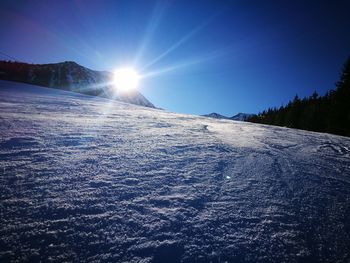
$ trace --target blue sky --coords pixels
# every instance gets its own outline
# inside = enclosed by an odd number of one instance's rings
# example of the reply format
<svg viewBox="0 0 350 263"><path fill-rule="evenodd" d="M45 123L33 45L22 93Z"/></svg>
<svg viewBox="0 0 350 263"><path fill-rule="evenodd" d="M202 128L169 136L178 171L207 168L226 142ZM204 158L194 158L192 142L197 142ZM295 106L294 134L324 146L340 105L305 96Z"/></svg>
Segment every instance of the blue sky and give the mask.
<svg viewBox="0 0 350 263"><path fill-rule="evenodd" d="M156 106L172 111L184 113L201 114L216 112L230 116L238 112L256 113L270 106L279 106L292 98L297 94L302 97L309 95L315 90L322 94L334 86L343 64L350 53L350 1L169 1L10 1L0 2L0 26L1 32L0 51L14 57L19 60L32 63L43 63L67 61L74 61L91 69L111 71L121 66L133 66L148 77L142 80L139 89Z"/></svg>

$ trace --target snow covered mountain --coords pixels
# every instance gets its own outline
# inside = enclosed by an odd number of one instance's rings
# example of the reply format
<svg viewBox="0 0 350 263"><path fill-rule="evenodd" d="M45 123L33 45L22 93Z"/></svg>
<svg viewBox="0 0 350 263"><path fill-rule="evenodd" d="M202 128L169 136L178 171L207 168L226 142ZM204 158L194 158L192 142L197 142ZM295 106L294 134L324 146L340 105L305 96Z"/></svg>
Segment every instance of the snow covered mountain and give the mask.
<svg viewBox="0 0 350 263"><path fill-rule="evenodd" d="M241 121L245 121L249 118L255 114L239 113L229 118L232 120Z"/></svg>
<svg viewBox="0 0 350 263"><path fill-rule="evenodd" d="M230 118L214 112L213 113L202 115L203 117L207 117L217 119L230 119Z"/></svg>
<svg viewBox="0 0 350 263"><path fill-rule="evenodd" d="M46 87L54 88L72 91L80 93L118 100L124 102L154 108L154 105L147 100L142 94L137 91L134 91L130 93L116 93L116 92L111 83L112 79L112 74L105 71L95 71L84 67L74 62L69 61L60 63L48 64L31 64L15 62L0 61L0 79L21 82L38 85Z"/></svg>
<svg viewBox="0 0 350 263"><path fill-rule="evenodd" d="M243 262L350 262L350 138L291 129L172 113L70 92L5 81L0 82L0 262Z"/></svg>
<svg viewBox="0 0 350 263"><path fill-rule="evenodd" d="M239 121L245 121L250 117L254 115L252 114L242 113L238 113L238 114L231 117L224 116L214 112L209 114L203 115L201 116L208 117L218 119L225 119Z"/></svg>

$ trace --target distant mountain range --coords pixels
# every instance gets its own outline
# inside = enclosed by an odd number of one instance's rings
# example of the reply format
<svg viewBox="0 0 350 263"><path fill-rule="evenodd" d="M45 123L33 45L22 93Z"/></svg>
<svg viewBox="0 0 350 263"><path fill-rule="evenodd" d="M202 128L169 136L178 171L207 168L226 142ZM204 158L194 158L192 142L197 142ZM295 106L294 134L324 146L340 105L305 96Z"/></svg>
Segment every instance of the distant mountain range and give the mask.
<svg viewBox="0 0 350 263"><path fill-rule="evenodd" d="M127 93L117 93L114 88L112 82L113 77L111 72L103 71L97 71L89 69L71 61L61 62L63 63L41 64L31 64L19 62L5 61L0 61L0 79L26 83L52 88L72 91L84 94L102 97L147 107L155 108L155 106L149 101L138 91L134 91Z"/></svg>
<svg viewBox="0 0 350 263"><path fill-rule="evenodd" d="M223 119L239 121L245 121L249 118L253 116L255 114L239 113L231 117L229 117L216 113L211 113L209 114L203 115L201 116L208 117L218 119Z"/></svg>

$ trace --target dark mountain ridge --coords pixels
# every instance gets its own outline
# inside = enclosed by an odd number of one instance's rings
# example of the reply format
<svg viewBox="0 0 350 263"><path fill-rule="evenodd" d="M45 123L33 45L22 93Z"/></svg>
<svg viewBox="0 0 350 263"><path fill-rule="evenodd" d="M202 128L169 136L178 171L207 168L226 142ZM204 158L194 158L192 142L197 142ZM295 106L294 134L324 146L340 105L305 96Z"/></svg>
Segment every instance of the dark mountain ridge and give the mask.
<svg viewBox="0 0 350 263"><path fill-rule="evenodd" d="M138 91L134 91L127 93L117 93L113 85L112 80L113 78L112 73L105 71L95 71L82 66L72 61L68 61L59 63L41 64L31 64L20 62L4 61L0 61L0 79L26 83L46 87L72 91L84 94L107 98L138 105L154 108L154 105L150 102Z"/></svg>

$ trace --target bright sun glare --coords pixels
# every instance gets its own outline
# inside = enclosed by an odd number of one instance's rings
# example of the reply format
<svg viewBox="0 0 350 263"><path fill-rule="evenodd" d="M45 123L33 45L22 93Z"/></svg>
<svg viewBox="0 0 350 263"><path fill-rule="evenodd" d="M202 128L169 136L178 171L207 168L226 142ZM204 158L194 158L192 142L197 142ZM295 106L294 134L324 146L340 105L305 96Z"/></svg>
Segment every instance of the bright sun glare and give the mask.
<svg viewBox="0 0 350 263"><path fill-rule="evenodd" d="M134 69L130 68L121 68L114 71L114 79L113 81L116 88L119 91L125 92L130 91L136 89L139 83L140 76L139 75Z"/></svg>

